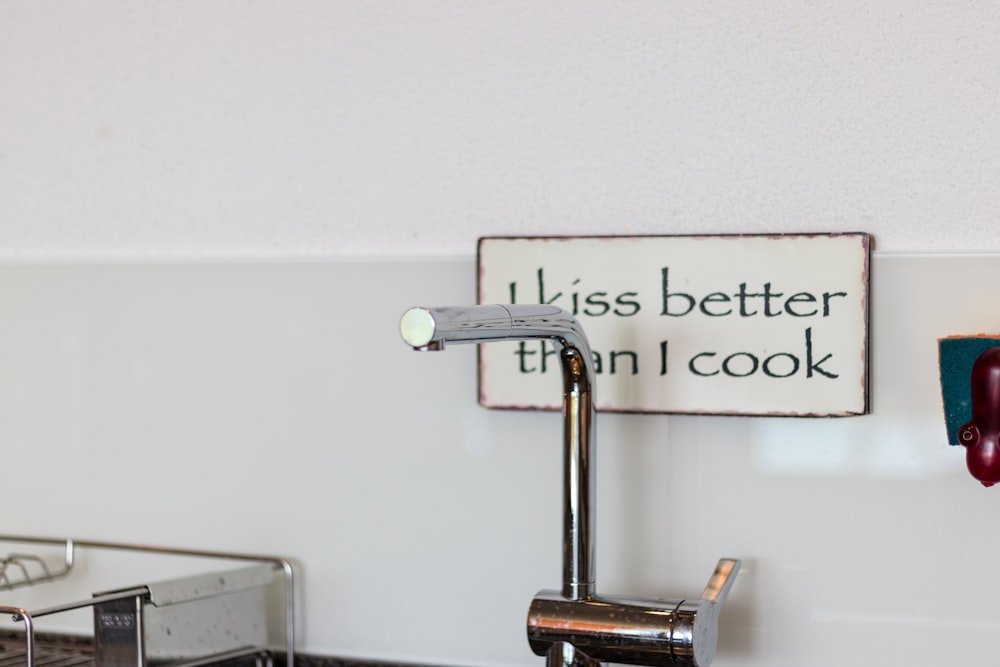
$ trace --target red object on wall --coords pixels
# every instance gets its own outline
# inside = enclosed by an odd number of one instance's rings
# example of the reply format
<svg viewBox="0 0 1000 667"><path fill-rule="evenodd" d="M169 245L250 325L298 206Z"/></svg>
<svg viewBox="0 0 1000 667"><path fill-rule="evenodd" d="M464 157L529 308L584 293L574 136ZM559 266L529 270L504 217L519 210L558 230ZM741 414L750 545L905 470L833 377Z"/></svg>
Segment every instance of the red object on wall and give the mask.
<svg viewBox="0 0 1000 667"><path fill-rule="evenodd" d="M972 476L988 487L1000 481L1000 347L993 347L980 354L974 362L971 373L971 401L972 419L959 429L958 438L960 443L966 447L967 466Z"/></svg>

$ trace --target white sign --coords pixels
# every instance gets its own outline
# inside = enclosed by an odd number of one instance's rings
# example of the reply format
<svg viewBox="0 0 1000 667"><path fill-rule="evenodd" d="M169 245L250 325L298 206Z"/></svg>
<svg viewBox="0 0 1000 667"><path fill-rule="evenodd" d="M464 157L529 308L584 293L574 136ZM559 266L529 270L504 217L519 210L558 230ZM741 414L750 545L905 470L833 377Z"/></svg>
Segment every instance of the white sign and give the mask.
<svg viewBox="0 0 1000 667"><path fill-rule="evenodd" d="M868 275L870 238L866 233L814 235L607 237L488 237L480 239L478 255L479 303L553 304L573 313L583 326L591 344L597 377L596 398L598 409L609 411L753 415L846 416L868 413ZM548 342L523 341L480 345L480 403L497 408L561 409L561 374L557 357Z"/></svg>

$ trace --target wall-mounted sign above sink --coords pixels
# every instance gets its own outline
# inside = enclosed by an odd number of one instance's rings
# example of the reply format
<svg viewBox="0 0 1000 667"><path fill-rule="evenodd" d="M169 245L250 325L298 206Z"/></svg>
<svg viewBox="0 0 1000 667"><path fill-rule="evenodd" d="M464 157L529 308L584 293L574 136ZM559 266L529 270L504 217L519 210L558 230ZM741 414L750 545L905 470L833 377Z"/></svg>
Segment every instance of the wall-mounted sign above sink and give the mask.
<svg viewBox="0 0 1000 667"><path fill-rule="evenodd" d="M478 297L480 303L552 304L561 307L579 319L590 338L598 380L597 406L606 411L752 415L847 416L868 413L868 292L870 237L862 233L794 235L578 237L484 237L478 247ZM561 409L552 399L560 395L560 365L548 343L520 342L480 347L479 401L488 408Z"/></svg>

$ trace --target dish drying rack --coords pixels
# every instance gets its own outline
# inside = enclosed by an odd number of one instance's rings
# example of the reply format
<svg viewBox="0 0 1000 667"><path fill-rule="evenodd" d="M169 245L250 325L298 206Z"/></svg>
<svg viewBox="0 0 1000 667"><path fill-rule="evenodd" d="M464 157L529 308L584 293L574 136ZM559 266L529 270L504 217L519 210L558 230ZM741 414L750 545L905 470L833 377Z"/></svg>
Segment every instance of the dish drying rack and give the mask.
<svg viewBox="0 0 1000 667"><path fill-rule="evenodd" d="M0 592L44 584L66 578L74 568L78 550L87 549L236 561L241 565L220 570L96 593L90 598L31 610L16 606L0 606L0 614L9 614L13 623L23 625L23 631L12 631L14 641L0 643L0 667L191 667L239 662L261 667L271 667L275 650L284 654L287 667L294 667L294 606L293 573L290 561L276 557L97 541L0 535L0 543L27 547L0 557ZM41 650L35 620L89 607L93 610L93 641L67 636L47 637ZM274 647L269 638L269 612L268 594L280 580L283 584L283 641ZM26 551L30 548L50 551L45 557Z"/></svg>

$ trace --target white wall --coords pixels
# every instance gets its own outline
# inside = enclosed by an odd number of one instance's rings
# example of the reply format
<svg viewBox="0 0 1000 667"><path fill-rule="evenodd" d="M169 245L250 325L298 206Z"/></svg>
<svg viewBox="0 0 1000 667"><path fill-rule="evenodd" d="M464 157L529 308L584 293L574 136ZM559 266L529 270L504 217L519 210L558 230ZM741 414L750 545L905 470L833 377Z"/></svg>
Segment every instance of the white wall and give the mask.
<svg viewBox="0 0 1000 667"><path fill-rule="evenodd" d="M0 257L7 265L0 274L0 412L8 495L23 499L3 513L2 530L281 553L302 565L302 649L312 652L454 664L536 664L523 639L524 612L534 591L557 584L559 538L557 425L548 415L495 413L474 406L474 357L468 348L428 357L403 350L394 330L399 311L415 302L473 301L475 239L484 234L683 233L859 230L872 233L881 251L1000 250L998 126L1000 7L984 3L758 3L312 2L0 2ZM943 441L932 351L936 335L1000 330L988 281L971 297L962 267L890 269L875 265L873 416L831 421L625 416L602 417L599 583L609 593L695 595L720 555L743 556L750 564L725 613L719 665L779 666L992 664L1000 620L978 569L1000 546L989 527L996 495L978 487ZM240 263L168 264L173 258L238 259ZM928 286L940 275L945 289L928 302ZM977 275L991 276L997 261L987 256ZM98 484L109 474L122 479L121 489Z"/></svg>
<svg viewBox="0 0 1000 667"><path fill-rule="evenodd" d="M21 264L0 266L0 432L4 451L2 531L283 555L295 560L299 574L301 651L445 665L539 665L524 637L528 604L538 589L559 587L561 557L561 420L557 414L492 411L476 406L476 350L458 345L442 353L414 353L398 337L398 317L413 303L462 303L474 300L473 261L383 261ZM850 419L809 419L600 414L598 418L597 579L599 593L677 598L699 596L718 557L739 556L746 564L722 613L718 667L929 667L945 664L994 666L1000 617L988 563L1000 549L997 488L985 489L966 473L962 450L947 446L938 385L935 340L949 334L1000 330L1000 312L980 305L996 302L1000 254L943 258L879 254L873 264L872 415ZM87 553L71 599L176 574L124 562L109 570L103 555ZM61 587L43 586L0 596L34 610L48 603Z"/></svg>
<svg viewBox="0 0 1000 667"><path fill-rule="evenodd" d="M375 2L250 1L175 2L107 0L66 3L6 0L0 9L0 257L54 257L470 255L479 235L862 230L872 232L882 250L998 249L998 129L1000 5L980 2L713 2Z"/></svg>

